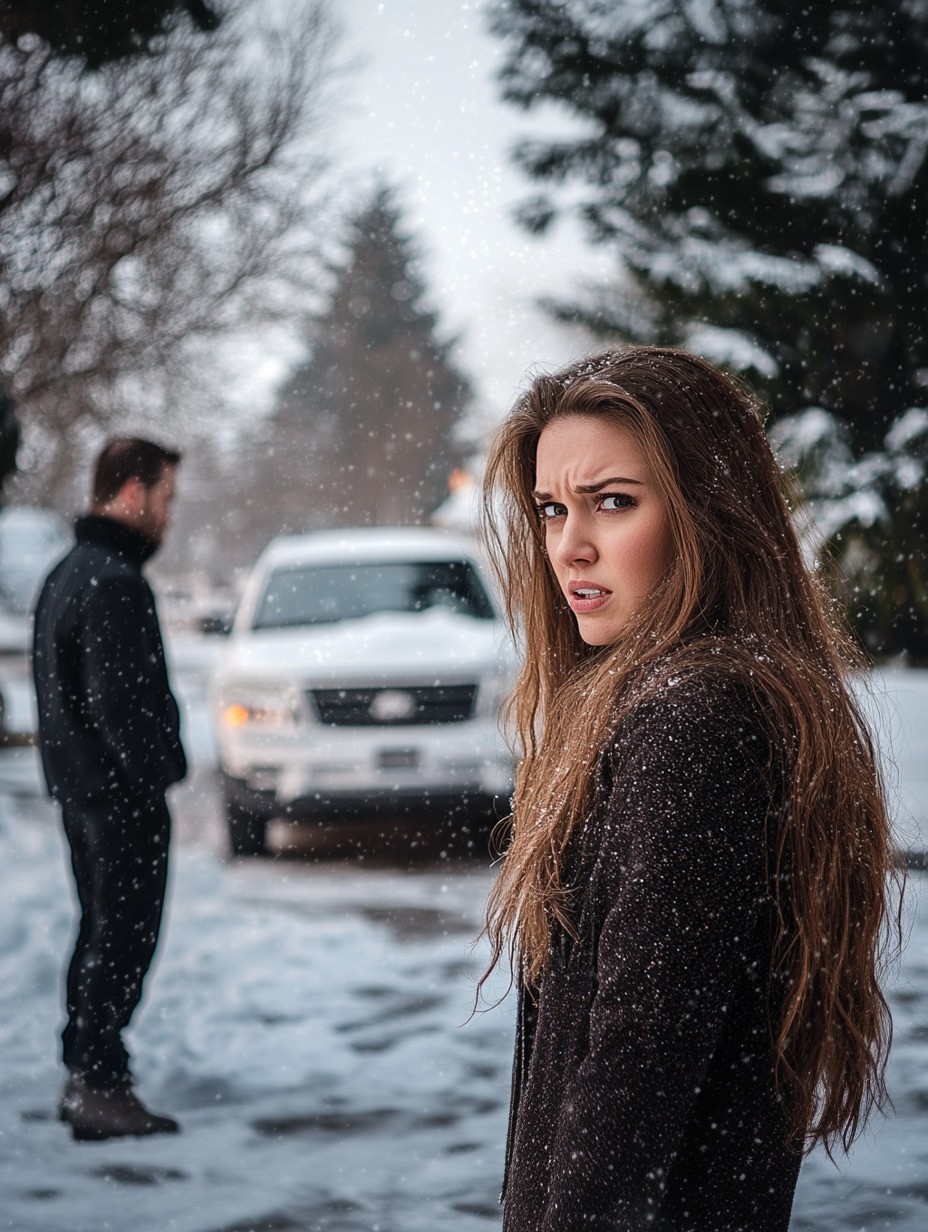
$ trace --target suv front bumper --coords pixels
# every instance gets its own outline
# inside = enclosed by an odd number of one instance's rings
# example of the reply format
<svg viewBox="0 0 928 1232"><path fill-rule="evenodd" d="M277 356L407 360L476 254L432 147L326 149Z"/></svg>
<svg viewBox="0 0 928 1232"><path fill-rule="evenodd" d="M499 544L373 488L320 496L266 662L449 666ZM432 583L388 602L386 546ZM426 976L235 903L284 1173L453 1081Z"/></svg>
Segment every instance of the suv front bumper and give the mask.
<svg viewBox="0 0 928 1232"><path fill-rule="evenodd" d="M229 801L265 816L292 816L328 811L332 812L436 806L439 801L445 806L464 799L510 797L514 767L494 721L486 720L462 724L353 729L305 729L285 739L241 732L222 744L220 756Z"/></svg>

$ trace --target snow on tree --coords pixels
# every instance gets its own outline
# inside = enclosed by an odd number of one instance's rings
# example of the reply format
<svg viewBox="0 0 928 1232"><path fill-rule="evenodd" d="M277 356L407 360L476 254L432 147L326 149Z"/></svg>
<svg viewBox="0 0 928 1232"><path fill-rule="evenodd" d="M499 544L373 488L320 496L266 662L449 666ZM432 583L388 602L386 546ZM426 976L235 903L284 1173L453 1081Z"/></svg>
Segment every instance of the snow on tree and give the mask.
<svg viewBox="0 0 928 1232"><path fill-rule="evenodd" d="M854 455L846 425L822 408L808 408L797 415L783 417L774 426L771 434L783 462L798 473L810 501L798 511L799 525L812 562L828 568L830 555L841 565L838 586L858 633L873 652L903 651L919 662L928 661L928 567L922 530L928 522L928 410L910 407L885 436L882 449Z"/></svg>
<svg viewBox="0 0 928 1232"><path fill-rule="evenodd" d="M284 384L271 425L270 445L281 475L277 505L283 525L292 529L330 525L402 524L422 521L446 494L448 475L462 454L453 432L471 400L471 385L453 361L453 341L441 338L438 316L428 303L415 245L404 229L394 189L380 184L349 221L342 259L333 268L333 289L326 309L309 321L306 333L309 355Z"/></svg>
<svg viewBox="0 0 928 1232"><path fill-rule="evenodd" d="M564 212L578 213L592 242L615 250L617 282L551 308L610 337L681 344L745 373L780 415L817 407L840 421L847 447L862 469L841 472L848 483L868 471L862 457L882 452L887 475L896 464L886 436L905 415L928 404L928 5L918 0L815 4L761 0L500 0L491 21L507 50L500 77L505 98L524 108L555 104L575 121L568 135L525 139L514 152L518 163L540 190L520 207L525 226L541 232ZM866 531L854 523L872 554L883 550L876 527L896 523L892 538L902 556L923 554L924 522L901 526L902 510L892 507ZM876 611L887 599L874 593L856 609L870 611L863 624L886 650L903 646ZM913 621L927 599L924 588L913 601Z"/></svg>

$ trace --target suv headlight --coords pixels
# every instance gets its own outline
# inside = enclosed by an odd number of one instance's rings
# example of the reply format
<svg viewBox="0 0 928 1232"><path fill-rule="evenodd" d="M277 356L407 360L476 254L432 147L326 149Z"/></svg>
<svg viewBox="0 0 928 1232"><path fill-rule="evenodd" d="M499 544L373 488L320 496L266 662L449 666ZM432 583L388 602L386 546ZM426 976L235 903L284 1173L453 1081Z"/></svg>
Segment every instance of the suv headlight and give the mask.
<svg viewBox="0 0 928 1232"><path fill-rule="evenodd" d="M304 713L300 696L292 687L283 687L243 685L237 686L233 684L223 689L220 696L219 713L220 721L224 727L236 729L249 725L259 726L266 729L290 727L301 722Z"/></svg>

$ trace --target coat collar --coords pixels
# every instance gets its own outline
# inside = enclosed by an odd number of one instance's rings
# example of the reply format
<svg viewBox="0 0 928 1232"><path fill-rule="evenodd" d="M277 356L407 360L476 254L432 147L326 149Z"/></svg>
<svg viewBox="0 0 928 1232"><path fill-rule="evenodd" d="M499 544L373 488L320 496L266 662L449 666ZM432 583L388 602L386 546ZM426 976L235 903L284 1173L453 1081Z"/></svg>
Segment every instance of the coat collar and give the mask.
<svg viewBox="0 0 928 1232"><path fill-rule="evenodd" d="M112 518L95 515L84 515L75 521L75 532L78 543L89 543L103 548L139 566L143 564L155 554L159 545L148 536Z"/></svg>

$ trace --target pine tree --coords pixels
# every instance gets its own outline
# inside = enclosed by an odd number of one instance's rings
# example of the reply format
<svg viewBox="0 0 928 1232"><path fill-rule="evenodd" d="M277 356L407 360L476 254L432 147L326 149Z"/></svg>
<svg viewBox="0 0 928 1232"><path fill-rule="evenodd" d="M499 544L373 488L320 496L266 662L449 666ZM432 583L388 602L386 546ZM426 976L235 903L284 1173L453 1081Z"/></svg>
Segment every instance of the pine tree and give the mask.
<svg viewBox="0 0 928 1232"><path fill-rule="evenodd" d="M874 650L928 655L928 582L923 565L928 466L923 428L928 380L928 5L914 0L812 2L792 0L501 0L492 21L508 50L500 75L505 99L525 108L555 103L580 122L567 137L523 140L515 159L541 190L521 206L521 221L538 232L567 210L579 213L592 243L614 250L620 270L616 285L549 308L612 339L681 344L745 373L786 425L789 448L845 576L851 616ZM823 470L821 441L842 441Z"/></svg>
<svg viewBox="0 0 928 1232"><path fill-rule="evenodd" d="M417 270L414 243L402 229L401 214L391 187L380 185L350 221L343 262L335 269L334 288L327 309L311 322L308 331L309 358L295 370L282 389L272 425L272 447L279 464L295 472L283 483L284 521L293 530L308 525L402 524L420 521L445 496L448 473L460 456L452 433L471 396L470 385L452 361L452 343L439 338L437 314L426 305L426 289Z"/></svg>
<svg viewBox="0 0 928 1232"><path fill-rule="evenodd" d="M907 408L925 402L928 332L928 5L902 0L811 4L803 0L502 0L493 23L509 48L501 77L506 98L526 108L553 99L584 123L577 137L523 142L516 154L523 170L549 188L524 205L521 218L531 229L544 229L562 208L556 190L564 181L579 187L579 209L594 243L613 246L624 270L624 284L576 313L602 332L638 339L685 342L702 327L703 349L746 364L785 414L814 402L849 423L856 448L879 448L887 430Z"/></svg>

